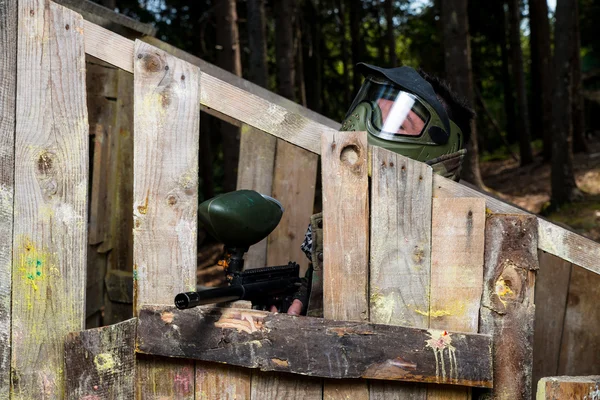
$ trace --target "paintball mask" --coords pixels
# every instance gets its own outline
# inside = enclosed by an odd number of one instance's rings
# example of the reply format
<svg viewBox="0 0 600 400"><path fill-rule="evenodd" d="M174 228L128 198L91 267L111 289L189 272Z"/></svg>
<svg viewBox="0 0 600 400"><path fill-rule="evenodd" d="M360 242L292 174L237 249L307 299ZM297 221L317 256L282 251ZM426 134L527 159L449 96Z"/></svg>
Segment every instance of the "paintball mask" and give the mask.
<svg viewBox="0 0 600 400"><path fill-rule="evenodd" d="M412 68L406 66L397 68L385 69L361 63L356 68L366 77L342 124L341 131L367 131L369 144L381 147L419 161L426 162L434 167L435 172L441 172L433 165L441 161L442 175L453 178L459 168L465 153L463 146L463 136L459 127L449 119L447 113L430 84ZM450 164L455 171L444 171Z"/></svg>

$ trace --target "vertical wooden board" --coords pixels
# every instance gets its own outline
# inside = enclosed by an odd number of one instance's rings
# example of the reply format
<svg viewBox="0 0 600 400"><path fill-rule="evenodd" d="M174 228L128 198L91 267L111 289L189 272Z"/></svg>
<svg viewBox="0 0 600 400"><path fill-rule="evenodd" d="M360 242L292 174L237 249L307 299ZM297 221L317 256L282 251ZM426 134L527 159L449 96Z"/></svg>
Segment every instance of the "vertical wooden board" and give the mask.
<svg viewBox="0 0 600 400"><path fill-rule="evenodd" d="M238 167L238 174L237 189L251 189L265 195L271 195L274 175L274 169L276 145L277 140L274 136L258 130L247 125L242 125L241 130L239 162ZM245 268L255 268L267 266L267 237L260 242L252 246L245 256Z"/></svg>
<svg viewBox="0 0 600 400"><path fill-rule="evenodd" d="M327 132L323 133L321 139L323 198L323 313L325 318L338 320L365 321L369 320L368 295L369 223L367 145L366 132ZM325 380L322 398L331 399L344 399L350 397L357 400L369 398L368 385L363 381L341 381Z"/></svg>
<svg viewBox="0 0 600 400"><path fill-rule="evenodd" d="M17 3L13 1L0 1L0 83L0 140L0 237L5 239L0 241L0 398L5 399L9 397L10 385L11 315L11 285L14 187L14 150L16 105L15 101L17 72L16 66L17 54Z"/></svg>
<svg viewBox="0 0 600 400"><path fill-rule="evenodd" d="M317 378L304 377L297 375L281 373L259 372L253 374L253 381L251 396L252 399L261 400L277 400L281 399L292 400L320 400L323 398L322 389L322 380ZM254 380L257 376L261 376L258 382Z"/></svg>
<svg viewBox="0 0 600 400"><path fill-rule="evenodd" d="M277 140L272 195L281 202L285 210L281 222L268 238L267 259L267 265L284 265L291 261L296 261L300 266L302 276L308 268L308 260L300 248L313 211L317 171L318 155L279 139Z"/></svg>
<svg viewBox="0 0 600 400"><path fill-rule="evenodd" d="M430 316L429 328L477 333L479 325L479 313L483 284L483 273L486 211L484 198L472 198L438 199L434 197L432 205L431 293ZM470 390L466 388L433 385L429 385L427 399L470 399ZM446 363L440 363L441 374L451 373L451 363L448 358Z"/></svg>
<svg viewBox="0 0 600 400"><path fill-rule="evenodd" d="M566 310L564 319L558 371L559 375L584 375L598 373L600 366L600 308L598 304L600 297L600 276L573 264L572 268Z"/></svg>
<svg viewBox="0 0 600 400"><path fill-rule="evenodd" d="M174 297L178 292L195 290L196 274L199 128L199 69L143 42L136 41L134 55L134 231L134 311L144 304L173 304ZM194 398L194 362L145 357L140 357L138 364L138 397L143 398L159 398L163 396L173 396L177 398Z"/></svg>
<svg viewBox="0 0 600 400"><path fill-rule="evenodd" d="M542 377L557 376L564 322L567 303L567 298L572 267L571 263L538 249L539 269L536 279L535 292L535 306L534 345L533 356L534 356L532 381L535 386Z"/></svg>
<svg viewBox="0 0 600 400"><path fill-rule="evenodd" d="M85 314L85 280L87 232L88 144L87 112L85 94L85 60L82 18L74 12L50 2L38 0L19 1L17 77L17 107L15 153L15 214L14 227L12 327L12 398L64 398L64 337L69 332L83 329Z"/></svg>
<svg viewBox="0 0 600 400"><path fill-rule="evenodd" d="M251 397L251 383L249 378L249 374L247 369L237 367L229 365L222 365L214 363L197 362L196 367L196 390L195 398L198 400L210 400L214 399L231 400L249 400Z"/></svg>
<svg viewBox="0 0 600 400"><path fill-rule="evenodd" d="M488 216L486 222L484 266L484 281L480 319L480 332L493 335L494 344L493 353L493 364L494 386L491 394L494 399L529 399L532 394L533 335L534 313L534 299L535 273L538 268L537 247L537 217L527 215L505 215L498 214Z"/></svg>
<svg viewBox="0 0 600 400"><path fill-rule="evenodd" d="M429 290L430 280L432 169L427 165L378 147L372 147L371 242L369 307L371 321L377 323L426 328L429 323ZM372 382L370 386L370 399L425 399L427 394L425 385L394 382Z"/></svg>
<svg viewBox="0 0 600 400"><path fill-rule="evenodd" d="M66 399L90 399L133 400L135 384L135 335L137 322L136 318L114 325L68 334L65 341Z"/></svg>
<svg viewBox="0 0 600 400"><path fill-rule="evenodd" d="M580 400L595 400L600 398L600 376L585 376L581 377L565 376L559 376L555 377L545 377L540 380L537 387L537 400L565 400L569 399Z"/></svg>

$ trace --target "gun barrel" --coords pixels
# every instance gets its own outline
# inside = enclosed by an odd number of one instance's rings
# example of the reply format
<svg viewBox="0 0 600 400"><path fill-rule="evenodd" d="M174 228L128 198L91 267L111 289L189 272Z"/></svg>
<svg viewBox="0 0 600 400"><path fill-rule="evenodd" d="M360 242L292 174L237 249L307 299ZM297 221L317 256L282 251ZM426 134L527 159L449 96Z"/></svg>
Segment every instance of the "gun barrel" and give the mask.
<svg viewBox="0 0 600 400"><path fill-rule="evenodd" d="M273 295L286 292L292 286L300 282L300 278L296 277L285 278L262 282L252 283L241 285L235 285L219 288L208 289L196 292L189 292L177 294L174 301L177 308L182 309L192 308L197 306L210 304L221 303L239 300L254 300L260 298L266 298Z"/></svg>

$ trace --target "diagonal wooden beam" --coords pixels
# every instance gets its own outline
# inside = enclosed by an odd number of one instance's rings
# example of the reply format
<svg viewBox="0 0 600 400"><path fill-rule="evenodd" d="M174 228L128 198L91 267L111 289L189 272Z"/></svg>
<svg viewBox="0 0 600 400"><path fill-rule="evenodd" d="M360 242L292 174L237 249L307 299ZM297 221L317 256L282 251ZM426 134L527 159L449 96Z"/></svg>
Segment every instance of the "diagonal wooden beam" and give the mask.
<svg viewBox="0 0 600 400"><path fill-rule="evenodd" d="M339 321L308 317L298 317L252 310L209 308L202 307L179 311L175 307L146 305L140 310L135 351L146 354L210 361L269 371L289 372L298 374L328 378L359 378L421 382L431 382L492 388L491 336L470 334L359 322Z"/></svg>

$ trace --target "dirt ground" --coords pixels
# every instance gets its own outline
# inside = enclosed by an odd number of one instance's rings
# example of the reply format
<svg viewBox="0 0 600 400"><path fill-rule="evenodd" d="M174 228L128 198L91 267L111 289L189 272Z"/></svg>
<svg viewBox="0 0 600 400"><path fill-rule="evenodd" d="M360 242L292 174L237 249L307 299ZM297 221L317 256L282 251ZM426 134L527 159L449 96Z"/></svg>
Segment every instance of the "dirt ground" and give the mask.
<svg viewBox="0 0 600 400"><path fill-rule="evenodd" d="M533 164L520 168L517 162L511 158L507 160L485 162L481 163L481 172L485 184L495 195L531 212L539 213L549 204L551 189L550 179L551 173L551 165L542 163L542 158L538 154ZM600 139L595 139L590 145L590 153L574 155L574 167L577 185L583 193L585 198L581 201L564 207L546 216L546 218L569 226L579 233L593 240L600 242Z"/></svg>

